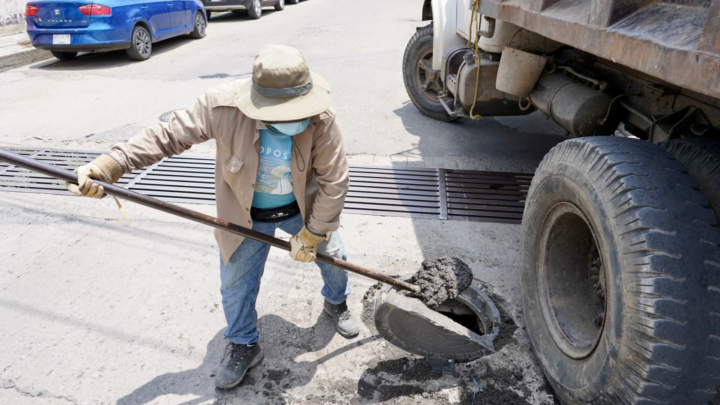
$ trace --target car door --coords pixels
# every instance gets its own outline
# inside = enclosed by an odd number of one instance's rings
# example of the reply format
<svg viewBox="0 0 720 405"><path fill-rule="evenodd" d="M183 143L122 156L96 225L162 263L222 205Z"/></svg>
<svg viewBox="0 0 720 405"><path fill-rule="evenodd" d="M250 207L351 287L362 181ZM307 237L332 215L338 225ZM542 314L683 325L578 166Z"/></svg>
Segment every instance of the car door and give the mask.
<svg viewBox="0 0 720 405"><path fill-rule="evenodd" d="M165 0L142 0L139 4L148 23L152 32L153 40L163 39L167 37L170 26L170 10Z"/></svg>
<svg viewBox="0 0 720 405"><path fill-rule="evenodd" d="M190 24L188 14L190 10L186 10L186 5L184 1L180 0L168 0L167 2L170 8L170 20L171 30L173 35L178 35L186 32L188 28L186 27Z"/></svg>
<svg viewBox="0 0 720 405"><path fill-rule="evenodd" d="M182 0L184 7L185 16L187 25L187 29L190 30L194 29L195 21L195 16L198 11L202 14L204 6L203 4L195 0Z"/></svg>

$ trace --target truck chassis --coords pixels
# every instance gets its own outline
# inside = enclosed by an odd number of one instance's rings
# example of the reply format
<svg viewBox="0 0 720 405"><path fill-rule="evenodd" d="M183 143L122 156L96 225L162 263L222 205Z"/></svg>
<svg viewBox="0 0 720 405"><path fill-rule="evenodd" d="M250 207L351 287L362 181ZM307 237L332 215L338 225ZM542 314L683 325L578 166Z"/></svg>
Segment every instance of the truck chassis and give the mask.
<svg viewBox="0 0 720 405"><path fill-rule="evenodd" d="M403 65L406 88L413 103L425 115L439 120L478 119L482 116L521 115L540 110L574 137L553 148L539 165L528 193L521 231L521 277L525 323L541 367L560 400L566 404L706 404L715 397L720 380L720 22L720 0L425 0L421 16L432 23L418 29L406 48Z"/></svg>

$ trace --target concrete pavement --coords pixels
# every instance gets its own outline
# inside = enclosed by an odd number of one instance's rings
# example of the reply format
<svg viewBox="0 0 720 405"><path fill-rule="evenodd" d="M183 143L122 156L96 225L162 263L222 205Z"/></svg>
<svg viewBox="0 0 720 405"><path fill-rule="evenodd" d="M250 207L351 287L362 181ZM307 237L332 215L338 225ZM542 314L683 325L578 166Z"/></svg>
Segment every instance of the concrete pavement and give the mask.
<svg viewBox="0 0 720 405"><path fill-rule="evenodd" d="M35 48L30 45L30 41L26 32L22 32L16 34L0 36L0 72L20 66L48 59L52 57L51 52Z"/></svg>
<svg viewBox="0 0 720 405"><path fill-rule="evenodd" d="M477 279L486 282L507 303L503 306L518 324L499 353L461 367L459 376L433 376L420 358L401 352L379 338L371 326L363 324L359 338L348 341L337 335L322 311L321 282L316 266L291 262L283 251L271 250L258 303L262 342L267 358L238 389L226 392L213 389L212 376L222 353L224 320L220 303L217 248L210 229L131 204L126 208L135 228L129 230L112 200L92 201L69 197L0 192L0 325L0 404L128 404L403 403L466 403L477 389L470 376L482 386L485 402L544 404L549 392L532 356L522 322L517 274L519 226L350 215L342 216L342 230L350 260L391 275L414 272L424 258L455 255L469 263ZM309 0L277 12L267 10L259 21L232 14L213 15L205 40L178 38L156 44L154 57L143 63L130 62L123 52L83 56L70 62L47 61L0 73L0 144L91 149L102 149L129 137L167 111L191 106L195 97L211 86L248 75L254 53L267 43L284 43L301 48L311 67L325 76L334 89L334 100L351 162L531 172L545 153L565 136L542 116L439 123L419 115L405 93L400 69L404 47L420 22L421 4L410 0L383 1ZM349 306L358 315L362 310L361 296L373 282L351 275L353 294ZM192 154L215 154L211 143L192 148ZM214 214L214 207L191 205L195 209Z"/></svg>
<svg viewBox="0 0 720 405"><path fill-rule="evenodd" d="M427 399L426 403L456 402L470 392L473 385L466 376L434 378L419 358L396 349L379 338L372 328L363 324L359 338L349 341L336 334L328 317L322 313L321 281L316 266L292 262L283 252L272 249L258 303L261 337L267 358L240 388L227 392L213 389L212 378L224 345L222 334L224 323L219 292L218 257L211 230L134 205L127 206L134 228L129 229L112 201L83 201L78 198L22 194L0 194L3 235L11 235L0 249L4 269L0 279L0 319L9 327L2 333L0 359L2 394L22 397L67 398L71 403L148 404L201 403L307 403L308 397L322 404L334 399L340 403L372 403L391 398L405 404ZM449 254L465 259L478 276L516 300L516 284L517 252L499 256L495 254L517 244L517 236L504 225L344 215L342 232L352 261L390 274L413 272L423 258ZM501 362L499 367L520 370L536 402L544 394L536 389L544 383L529 355L524 335L520 329L505 350L487 361ZM361 296L373 282L351 275L353 293L349 306L358 315L362 310ZM486 365L478 362L467 369L482 383Z"/></svg>

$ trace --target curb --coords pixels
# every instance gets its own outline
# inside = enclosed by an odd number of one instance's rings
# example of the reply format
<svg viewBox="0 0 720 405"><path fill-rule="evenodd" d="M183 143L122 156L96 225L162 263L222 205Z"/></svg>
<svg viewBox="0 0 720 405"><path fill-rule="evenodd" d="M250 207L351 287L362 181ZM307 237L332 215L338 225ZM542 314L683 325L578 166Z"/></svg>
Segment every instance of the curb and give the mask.
<svg viewBox="0 0 720 405"><path fill-rule="evenodd" d="M28 50L4 56L0 56L0 72L2 72L17 67L36 62L52 58L53 57L50 51L33 48L29 48Z"/></svg>

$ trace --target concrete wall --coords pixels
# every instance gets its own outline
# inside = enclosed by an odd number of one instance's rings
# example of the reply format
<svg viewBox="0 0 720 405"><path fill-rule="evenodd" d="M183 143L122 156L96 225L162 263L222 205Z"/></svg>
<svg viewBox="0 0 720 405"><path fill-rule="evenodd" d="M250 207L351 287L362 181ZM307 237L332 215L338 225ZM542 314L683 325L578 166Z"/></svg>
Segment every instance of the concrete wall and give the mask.
<svg viewBox="0 0 720 405"><path fill-rule="evenodd" d="M28 0L0 0L0 35L7 35L22 32L26 29L26 24L24 19L25 7Z"/></svg>

